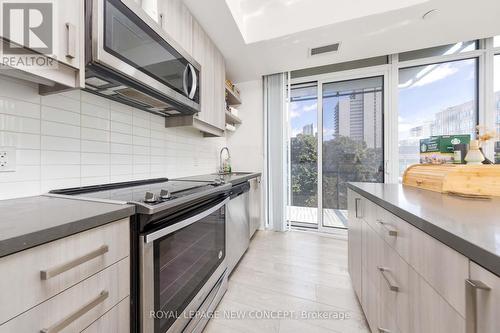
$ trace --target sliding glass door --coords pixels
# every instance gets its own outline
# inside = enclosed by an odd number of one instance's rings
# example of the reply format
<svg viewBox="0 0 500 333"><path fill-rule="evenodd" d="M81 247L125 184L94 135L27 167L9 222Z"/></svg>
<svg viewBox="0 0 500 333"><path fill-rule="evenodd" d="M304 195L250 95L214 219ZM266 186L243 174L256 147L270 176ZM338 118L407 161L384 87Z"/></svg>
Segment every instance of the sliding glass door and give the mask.
<svg viewBox="0 0 500 333"><path fill-rule="evenodd" d="M292 226L315 228L325 231L347 228L347 182L384 182L383 128L384 82L383 76L336 81L323 81L291 85L290 93L289 116L289 180L288 217Z"/></svg>
<svg viewBox="0 0 500 333"><path fill-rule="evenodd" d="M289 132L289 159L289 194L288 217L293 226L317 228L318 222L318 127L317 94L317 82L311 83L300 84L292 86L290 91L289 120L290 127Z"/></svg>
<svg viewBox="0 0 500 333"><path fill-rule="evenodd" d="M322 91L322 116L321 123L322 133L321 180L322 228L347 228L347 182L384 182L383 123L383 91L384 83L383 76L376 77L364 78L332 82L326 82L321 85Z"/></svg>

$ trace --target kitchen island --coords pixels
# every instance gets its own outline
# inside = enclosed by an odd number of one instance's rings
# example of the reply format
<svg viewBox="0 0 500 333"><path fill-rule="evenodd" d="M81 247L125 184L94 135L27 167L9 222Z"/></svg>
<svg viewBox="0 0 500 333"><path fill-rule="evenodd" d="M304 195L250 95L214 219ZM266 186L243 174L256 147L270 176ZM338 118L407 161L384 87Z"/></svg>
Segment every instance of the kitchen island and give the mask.
<svg viewBox="0 0 500 333"><path fill-rule="evenodd" d="M495 313L499 313L500 297L500 198L484 200L467 199L396 184L350 183L348 187L349 225L349 270L355 291L373 331L408 332L499 332L500 327Z"/></svg>

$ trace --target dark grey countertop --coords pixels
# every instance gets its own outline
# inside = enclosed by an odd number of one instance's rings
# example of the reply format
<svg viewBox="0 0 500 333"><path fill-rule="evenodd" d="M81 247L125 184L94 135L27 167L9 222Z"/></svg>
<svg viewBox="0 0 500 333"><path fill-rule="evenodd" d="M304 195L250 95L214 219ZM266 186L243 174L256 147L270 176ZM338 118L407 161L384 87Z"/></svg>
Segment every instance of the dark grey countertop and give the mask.
<svg viewBox="0 0 500 333"><path fill-rule="evenodd" d="M223 175L222 176L226 184L227 183L231 183L232 185L236 185L244 182L254 178L260 177L262 173L256 172L234 172L234 173ZM215 173L213 174L209 174L194 176L179 178L173 180L185 180L212 181L220 177L222 177Z"/></svg>
<svg viewBox="0 0 500 333"><path fill-rule="evenodd" d="M118 220L131 216L135 213L135 207L131 205L123 205L44 196L33 197L5 200L0 201L0 257L6 256L39 245L62 238Z"/></svg>
<svg viewBox="0 0 500 333"><path fill-rule="evenodd" d="M349 183L348 187L438 240L492 272L500 277L500 197L496 197L490 200L467 199L396 184L362 183Z"/></svg>

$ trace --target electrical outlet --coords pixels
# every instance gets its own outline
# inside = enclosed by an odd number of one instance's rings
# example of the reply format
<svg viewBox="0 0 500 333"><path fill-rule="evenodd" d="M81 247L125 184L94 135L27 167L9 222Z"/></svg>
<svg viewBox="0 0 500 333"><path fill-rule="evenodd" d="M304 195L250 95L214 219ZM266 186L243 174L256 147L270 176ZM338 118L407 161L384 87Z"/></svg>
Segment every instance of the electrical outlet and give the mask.
<svg viewBox="0 0 500 333"><path fill-rule="evenodd" d="M11 172L15 171L16 167L16 148L14 147L0 147L0 172Z"/></svg>

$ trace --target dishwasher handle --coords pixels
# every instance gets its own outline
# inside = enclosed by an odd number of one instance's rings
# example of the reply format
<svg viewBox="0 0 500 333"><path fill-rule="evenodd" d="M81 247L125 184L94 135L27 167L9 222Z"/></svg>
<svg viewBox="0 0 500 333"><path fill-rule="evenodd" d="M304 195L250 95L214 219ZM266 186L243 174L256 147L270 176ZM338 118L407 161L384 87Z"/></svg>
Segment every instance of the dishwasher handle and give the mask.
<svg viewBox="0 0 500 333"><path fill-rule="evenodd" d="M233 186L231 190L230 191L230 198L231 200L236 198L240 196L245 193L249 192L250 190L250 184L247 180L246 182Z"/></svg>

